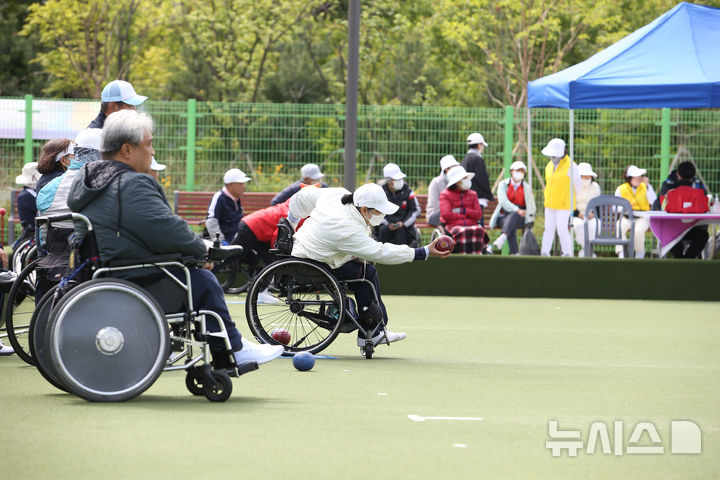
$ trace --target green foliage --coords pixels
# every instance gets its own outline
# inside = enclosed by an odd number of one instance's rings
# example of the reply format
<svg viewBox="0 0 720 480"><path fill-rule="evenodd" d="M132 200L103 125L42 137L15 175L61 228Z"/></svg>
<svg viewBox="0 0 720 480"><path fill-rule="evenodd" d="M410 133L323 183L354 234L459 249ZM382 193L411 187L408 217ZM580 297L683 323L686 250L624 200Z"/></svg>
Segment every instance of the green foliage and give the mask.
<svg viewBox="0 0 720 480"><path fill-rule="evenodd" d="M37 46L35 41L17 35L26 19L29 7L33 2L29 0L6 0L0 4L0 96L20 96L26 94L38 94L42 91L45 75L37 66L29 62L36 54Z"/></svg>

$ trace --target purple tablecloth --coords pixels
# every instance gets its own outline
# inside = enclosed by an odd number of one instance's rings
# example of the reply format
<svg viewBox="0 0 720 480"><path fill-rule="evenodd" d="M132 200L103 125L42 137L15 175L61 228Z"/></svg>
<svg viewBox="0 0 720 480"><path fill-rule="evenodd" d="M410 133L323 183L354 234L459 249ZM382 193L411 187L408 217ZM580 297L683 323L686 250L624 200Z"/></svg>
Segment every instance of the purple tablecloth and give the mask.
<svg viewBox="0 0 720 480"><path fill-rule="evenodd" d="M642 212L634 212L634 214L641 214L637 216L648 216L651 230L658 240L660 245L660 256L663 257L668 253L673 246L683 238L687 231L696 226L705 225L716 223L720 224L720 213L693 214L660 212L656 211L646 213Z"/></svg>

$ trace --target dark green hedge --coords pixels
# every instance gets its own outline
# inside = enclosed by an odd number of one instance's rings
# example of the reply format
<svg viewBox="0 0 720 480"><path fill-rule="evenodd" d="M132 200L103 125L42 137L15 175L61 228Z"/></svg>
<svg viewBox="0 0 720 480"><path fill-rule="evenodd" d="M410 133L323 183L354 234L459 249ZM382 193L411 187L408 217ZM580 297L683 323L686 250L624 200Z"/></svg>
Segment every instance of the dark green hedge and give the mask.
<svg viewBox="0 0 720 480"><path fill-rule="evenodd" d="M427 261L396 265L378 265L383 294L412 295L510 297L584 298L720 301L720 261L713 261L660 259L628 260L605 258L586 259L582 258L485 256L470 256L454 255L444 260L432 258Z"/></svg>

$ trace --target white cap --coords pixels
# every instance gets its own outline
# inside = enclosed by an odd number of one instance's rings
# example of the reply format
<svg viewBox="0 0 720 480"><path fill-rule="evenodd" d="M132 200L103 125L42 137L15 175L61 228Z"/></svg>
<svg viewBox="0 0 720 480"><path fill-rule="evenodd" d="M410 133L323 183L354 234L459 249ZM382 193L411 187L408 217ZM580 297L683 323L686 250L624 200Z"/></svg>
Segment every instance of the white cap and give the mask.
<svg viewBox="0 0 720 480"><path fill-rule="evenodd" d="M476 175L473 173L468 173L462 166L458 166L449 170L447 175L448 177L448 186L451 186L466 178L471 179Z"/></svg>
<svg viewBox="0 0 720 480"><path fill-rule="evenodd" d="M583 176L588 176L597 177L597 173L593 172L592 168L590 164L585 162L581 162L583 163L578 164L578 175Z"/></svg>
<svg viewBox="0 0 720 480"><path fill-rule="evenodd" d="M399 206L388 201L387 197L383 189L380 185L373 183L369 183L363 185L356 189L353 195L353 204L357 207L366 207L373 208L385 214L394 214L399 208Z"/></svg>
<svg viewBox="0 0 720 480"><path fill-rule="evenodd" d="M305 164L301 169L301 178L309 178L314 180L318 180L324 176L320 169L318 165L314 164Z"/></svg>
<svg viewBox="0 0 720 480"><path fill-rule="evenodd" d="M563 157L565 154L565 148L566 146L565 141L559 138L552 138L548 143L542 150L541 153L546 156L551 157Z"/></svg>
<svg viewBox="0 0 720 480"><path fill-rule="evenodd" d="M79 148L91 148L100 151L102 129L98 128L87 128L79 132L75 140L75 146Z"/></svg>
<svg viewBox="0 0 720 480"><path fill-rule="evenodd" d="M449 168L455 166L459 165L459 163L455 158L453 155L448 155L446 156L445 156L440 160L441 170L444 171Z"/></svg>
<svg viewBox="0 0 720 480"><path fill-rule="evenodd" d="M522 169L526 171L527 171L527 168L525 164L521 161L516 161L512 163L510 167L510 170L518 170Z"/></svg>
<svg viewBox="0 0 720 480"><path fill-rule="evenodd" d="M153 155L151 158L151 167L150 165L151 170L157 171L161 171L166 169L166 164L162 164L158 163Z"/></svg>
<svg viewBox="0 0 720 480"><path fill-rule="evenodd" d="M137 106L143 103L147 98L136 93L133 87L129 82L121 80L113 80L105 86L101 94L101 102L122 102L130 105Z"/></svg>
<svg viewBox="0 0 720 480"><path fill-rule="evenodd" d="M637 177L644 176L648 170L639 168L638 167L634 165L630 165L627 169L626 174L626 176L631 177Z"/></svg>
<svg viewBox="0 0 720 480"><path fill-rule="evenodd" d="M475 132L476 133L471 133L467 138L467 143L468 145L472 145L483 144L484 146L488 146L482 134Z"/></svg>
<svg viewBox="0 0 720 480"><path fill-rule="evenodd" d="M400 169L398 165L394 163L389 163L383 168L384 178L391 178L397 180L405 178L406 176Z"/></svg>
<svg viewBox="0 0 720 480"><path fill-rule="evenodd" d="M24 164L21 175L17 176L15 181L17 184L27 186L31 188L35 187L41 175L38 171L38 162L29 162L31 163Z"/></svg>
<svg viewBox="0 0 720 480"><path fill-rule="evenodd" d="M234 183L244 183L252 179L246 176L245 173L238 169L234 168L227 171L224 175L223 179L225 184Z"/></svg>

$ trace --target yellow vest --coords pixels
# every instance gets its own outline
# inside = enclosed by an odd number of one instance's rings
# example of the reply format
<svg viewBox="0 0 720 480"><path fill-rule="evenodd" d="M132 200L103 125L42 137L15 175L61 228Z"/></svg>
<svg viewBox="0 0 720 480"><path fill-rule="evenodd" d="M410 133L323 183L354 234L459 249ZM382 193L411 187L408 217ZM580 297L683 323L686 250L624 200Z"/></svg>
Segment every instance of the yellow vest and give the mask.
<svg viewBox="0 0 720 480"><path fill-rule="evenodd" d="M645 183L641 182L634 193L632 187L627 181L618 188L622 197L630 202L634 211L647 211L651 209L647 198L647 188Z"/></svg>
<svg viewBox="0 0 720 480"><path fill-rule="evenodd" d="M552 161L548 162L545 171L545 176L546 186L544 192L544 207L560 210L571 210L570 203L570 178L568 175L571 163L569 156L565 155L560 161L556 168ZM573 208L575 203L574 194L573 196Z"/></svg>

